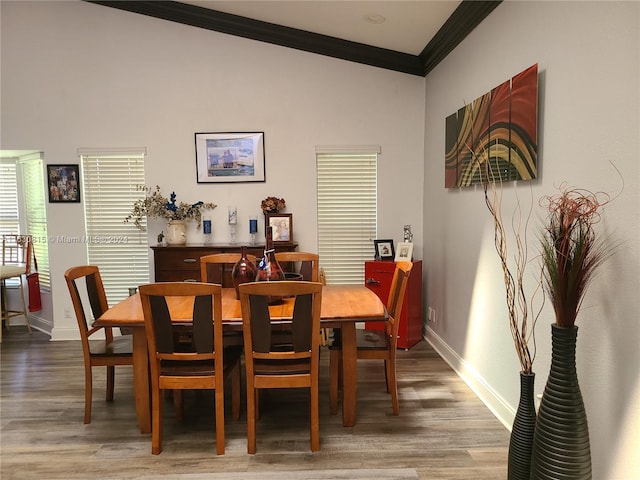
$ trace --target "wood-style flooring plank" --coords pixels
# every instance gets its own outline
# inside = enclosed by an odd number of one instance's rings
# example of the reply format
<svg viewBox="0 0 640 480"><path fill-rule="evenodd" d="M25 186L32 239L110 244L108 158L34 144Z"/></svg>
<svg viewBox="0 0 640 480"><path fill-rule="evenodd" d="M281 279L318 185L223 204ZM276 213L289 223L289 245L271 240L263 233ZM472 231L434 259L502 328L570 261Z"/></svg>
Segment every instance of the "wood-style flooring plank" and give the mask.
<svg viewBox="0 0 640 480"><path fill-rule="evenodd" d="M169 479L226 478L269 478L276 473L283 479L384 479L490 480L505 478L509 433L463 382L425 341L406 351L398 351L400 417L392 416L390 398L385 389L382 362L358 362L358 393L357 424L350 428L343 428L340 415L330 416L328 405L328 351L322 351L320 390L321 450L312 454L309 449L308 409L307 394L299 390L271 391L261 397L261 416L257 425L257 455L246 454L246 417L234 422L228 410L225 421L226 455L216 456L212 392L186 392L185 397L185 417L182 423L176 420L170 399L165 399L163 451L159 456L151 455L150 435L140 434L136 423L131 367L116 367L115 401L105 402L105 370L94 369L94 393L91 425L83 425L84 379L80 342L71 341L51 342L40 331L29 335L24 327L15 326L4 333L0 351L0 476L3 480L40 479Z"/></svg>

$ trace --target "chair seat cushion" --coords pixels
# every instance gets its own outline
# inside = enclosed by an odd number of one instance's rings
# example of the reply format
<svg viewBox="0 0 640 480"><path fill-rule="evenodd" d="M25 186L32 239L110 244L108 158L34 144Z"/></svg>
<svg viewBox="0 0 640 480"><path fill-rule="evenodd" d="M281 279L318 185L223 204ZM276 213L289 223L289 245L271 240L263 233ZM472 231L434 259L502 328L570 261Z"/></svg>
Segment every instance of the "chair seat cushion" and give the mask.
<svg viewBox="0 0 640 480"><path fill-rule="evenodd" d="M356 331L356 344L358 349L370 349L387 350L389 347L389 338L384 330L374 330L360 329Z"/></svg>
<svg viewBox="0 0 640 480"><path fill-rule="evenodd" d="M160 374L167 376L209 376L215 374L214 364L214 360L186 361L164 360L161 363ZM242 347L232 346L224 349L223 358L225 372L234 365L239 362L242 351Z"/></svg>
<svg viewBox="0 0 640 480"><path fill-rule="evenodd" d="M26 274L26 265L0 265L0 279L6 279L14 277L17 277L21 275Z"/></svg>
<svg viewBox="0 0 640 480"><path fill-rule="evenodd" d="M104 341L90 341L91 356L131 356L133 351L132 344L132 335L125 335L123 336L116 336L110 344L106 345Z"/></svg>
<svg viewBox="0 0 640 480"><path fill-rule="evenodd" d="M300 359L295 359L280 361L260 360L256 359L254 362L255 375L290 375L309 374L311 366L310 360L306 359L298 360Z"/></svg>
<svg viewBox="0 0 640 480"><path fill-rule="evenodd" d="M215 373L213 360L191 361L181 361L161 360L160 375L167 376L209 376Z"/></svg>

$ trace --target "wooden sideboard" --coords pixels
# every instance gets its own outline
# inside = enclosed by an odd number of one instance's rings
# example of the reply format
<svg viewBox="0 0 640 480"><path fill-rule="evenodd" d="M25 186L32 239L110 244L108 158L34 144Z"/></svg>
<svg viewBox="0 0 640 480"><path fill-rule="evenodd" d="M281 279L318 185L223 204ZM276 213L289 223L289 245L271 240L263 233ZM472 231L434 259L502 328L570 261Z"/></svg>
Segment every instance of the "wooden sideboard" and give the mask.
<svg viewBox="0 0 640 480"><path fill-rule="evenodd" d="M211 254L241 252L242 247L246 245L248 253L257 257L262 257L265 247L264 243L250 244L246 243L224 244L211 243L213 244L196 244L161 246L153 246L155 278L155 282L180 281L200 281L200 257ZM214 278L213 282L220 283L225 287L232 287L231 274L231 266L222 266L219 279ZM276 251L296 251L298 244L294 242L290 244L279 244L275 246Z"/></svg>

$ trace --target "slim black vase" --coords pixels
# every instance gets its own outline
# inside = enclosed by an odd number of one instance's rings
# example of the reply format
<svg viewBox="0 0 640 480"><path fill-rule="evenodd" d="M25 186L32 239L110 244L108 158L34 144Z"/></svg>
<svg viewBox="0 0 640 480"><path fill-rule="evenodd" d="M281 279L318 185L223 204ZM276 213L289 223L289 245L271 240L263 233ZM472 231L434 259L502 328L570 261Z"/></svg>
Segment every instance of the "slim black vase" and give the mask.
<svg viewBox="0 0 640 480"><path fill-rule="evenodd" d="M561 328L553 324L552 329L552 357L550 374L543 395L537 417L533 448L531 480L588 480L592 479L589 433L586 414L578 381L575 363L575 352L578 327Z"/></svg>
<svg viewBox="0 0 640 480"><path fill-rule="evenodd" d="M534 399L534 389L535 373L530 373L520 372L520 399L514 420L510 439L508 457L508 480L530 480L532 447L535 428L536 418Z"/></svg>

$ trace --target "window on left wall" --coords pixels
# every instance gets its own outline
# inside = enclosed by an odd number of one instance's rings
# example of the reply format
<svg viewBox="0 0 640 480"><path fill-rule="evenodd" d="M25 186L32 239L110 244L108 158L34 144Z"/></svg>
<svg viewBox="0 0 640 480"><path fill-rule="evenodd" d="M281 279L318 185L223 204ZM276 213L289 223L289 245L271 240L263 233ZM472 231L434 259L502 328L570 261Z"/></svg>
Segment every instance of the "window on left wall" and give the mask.
<svg viewBox="0 0 640 480"><path fill-rule="evenodd" d="M111 307L129 294L129 289L149 282L149 249L146 232L142 232L124 221L135 201L144 197L145 192L138 189L138 185L144 185L144 166L146 154L146 149L102 150L81 149L79 153L82 167L83 199L87 240L87 257L89 264L98 265L102 276L108 301Z"/></svg>
<svg viewBox="0 0 640 480"><path fill-rule="evenodd" d="M46 196L44 174L43 156L42 152L27 151L0 151L0 234L16 233L33 235L33 250L37 260L40 285L42 290L50 289L51 281L50 274L46 206Z"/></svg>

